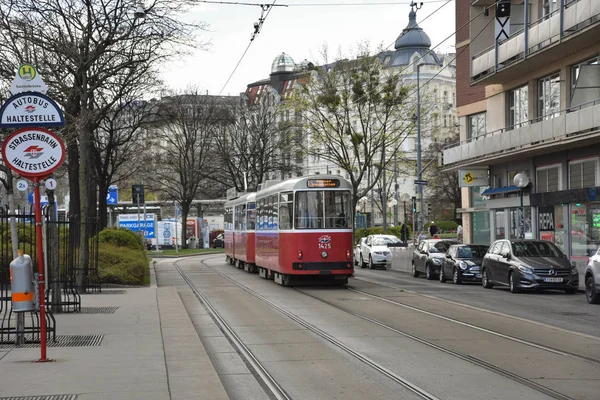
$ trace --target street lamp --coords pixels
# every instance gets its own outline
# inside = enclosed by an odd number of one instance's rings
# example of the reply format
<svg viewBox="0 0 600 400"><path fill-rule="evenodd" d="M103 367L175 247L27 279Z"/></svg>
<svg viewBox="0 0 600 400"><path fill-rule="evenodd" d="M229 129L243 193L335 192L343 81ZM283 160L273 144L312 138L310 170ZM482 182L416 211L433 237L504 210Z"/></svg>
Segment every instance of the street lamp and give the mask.
<svg viewBox="0 0 600 400"><path fill-rule="evenodd" d="M520 229L519 238L524 240L525 234L524 218L523 197L523 189L528 186L530 182L529 178L525 172L519 172L514 177L513 181L516 186L520 188Z"/></svg>
<svg viewBox="0 0 600 400"><path fill-rule="evenodd" d="M421 115L420 92L420 69L424 64L417 64L417 113L416 117L417 127L417 179L419 183L417 183L417 192L419 196L420 206L420 211L418 217L418 232L422 231L424 223L423 208L423 197L422 172L421 147Z"/></svg>
<svg viewBox="0 0 600 400"><path fill-rule="evenodd" d="M404 211L404 221L402 221L406 224L407 219L406 206L406 202L410 200L411 198L411 196L407 193L402 193L400 197L400 199L403 203Z"/></svg>

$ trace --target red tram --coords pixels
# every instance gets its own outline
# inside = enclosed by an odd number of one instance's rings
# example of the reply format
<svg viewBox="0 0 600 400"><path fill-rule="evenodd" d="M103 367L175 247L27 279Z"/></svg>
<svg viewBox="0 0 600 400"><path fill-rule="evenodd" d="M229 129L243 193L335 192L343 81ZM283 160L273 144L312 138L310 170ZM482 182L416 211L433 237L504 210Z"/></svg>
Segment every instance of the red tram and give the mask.
<svg viewBox="0 0 600 400"><path fill-rule="evenodd" d="M287 285L301 282L330 281L336 283L345 284L354 271L352 238L353 234L352 217L352 188L350 182L338 176L318 175L287 180L258 191L252 199L250 193L225 204L225 251L231 264L251 264L250 271L256 266L261 277L275 280L278 284ZM249 261L250 246L254 246L255 254L254 262ZM255 213L248 213L251 200L255 201Z"/></svg>
<svg viewBox="0 0 600 400"><path fill-rule="evenodd" d="M247 193L226 203L224 220L225 230L225 251L227 259L232 265L234 264L239 268L243 268L251 272L256 272L255 257L255 230L256 218L255 201L256 193Z"/></svg>

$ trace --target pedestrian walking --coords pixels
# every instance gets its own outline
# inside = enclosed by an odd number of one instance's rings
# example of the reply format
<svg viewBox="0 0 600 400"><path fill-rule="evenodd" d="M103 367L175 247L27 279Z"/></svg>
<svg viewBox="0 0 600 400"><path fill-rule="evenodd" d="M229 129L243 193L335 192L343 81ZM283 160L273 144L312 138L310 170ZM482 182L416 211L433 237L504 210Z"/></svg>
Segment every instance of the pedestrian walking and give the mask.
<svg viewBox="0 0 600 400"><path fill-rule="evenodd" d="M405 244L406 244L408 240L409 232L407 225L403 221L401 228L401 241Z"/></svg>
<svg viewBox="0 0 600 400"><path fill-rule="evenodd" d="M457 230L457 240L460 242L462 242L463 238L463 228L459 220Z"/></svg>
<svg viewBox="0 0 600 400"><path fill-rule="evenodd" d="M432 221L430 226L429 228L429 232L432 237L435 236L438 230L437 226L436 226L434 221Z"/></svg>
<svg viewBox="0 0 600 400"><path fill-rule="evenodd" d="M418 241L419 243L422 242L422 241L427 239L427 236L426 235L422 230L418 236Z"/></svg>

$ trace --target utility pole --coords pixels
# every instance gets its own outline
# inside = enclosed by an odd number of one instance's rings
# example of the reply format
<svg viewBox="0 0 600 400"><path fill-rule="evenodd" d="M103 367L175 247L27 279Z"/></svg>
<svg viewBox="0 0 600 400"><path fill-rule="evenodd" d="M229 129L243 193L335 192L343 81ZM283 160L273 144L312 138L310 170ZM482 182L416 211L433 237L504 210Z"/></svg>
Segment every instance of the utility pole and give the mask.
<svg viewBox="0 0 600 400"><path fill-rule="evenodd" d="M383 227L384 233L387 233L387 214L388 206L387 202L386 181L386 172L387 172L385 167L386 163L386 155L385 136L383 141L382 156L382 160L381 171L383 175L382 183L381 198L381 206L383 210Z"/></svg>
<svg viewBox="0 0 600 400"><path fill-rule="evenodd" d="M394 226L398 226L399 222L398 215L398 202L399 198L398 191L399 188L398 183L398 175L397 160L397 156L398 155L394 154L394 199L396 200L394 206Z"/></svg>
<svg viewBox="0 0 600 400"><path fill-rule="evenodd" d="M417 67L417 180L422 182L422 176L421 143L421 117L420 113L421 109L420 96L420 67L424 64L418 64ZM420 205L420 209L418 215L418 232L420 233L423 229L424 224L423 207L423 186L420 182L417 186L417 190L418 200Z"/></svg>

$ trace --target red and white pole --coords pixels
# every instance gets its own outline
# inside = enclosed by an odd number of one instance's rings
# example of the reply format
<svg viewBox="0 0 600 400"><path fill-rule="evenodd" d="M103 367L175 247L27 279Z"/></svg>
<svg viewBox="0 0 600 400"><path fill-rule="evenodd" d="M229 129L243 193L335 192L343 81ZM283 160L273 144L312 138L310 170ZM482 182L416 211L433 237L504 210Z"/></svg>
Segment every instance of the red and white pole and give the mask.
<svg viewBox="0 0 600 400"><path fill-rule="evenodd" d="M45 301L45 276L43 250L42 227L42 214L41 210L40 181L40 177L33 177L34 187L35 220L36 236L36 245L37 253L39 296L40 316L40 340L41 358L36 362L46 362L51 361L46 357L47 335Z"/></svg>

